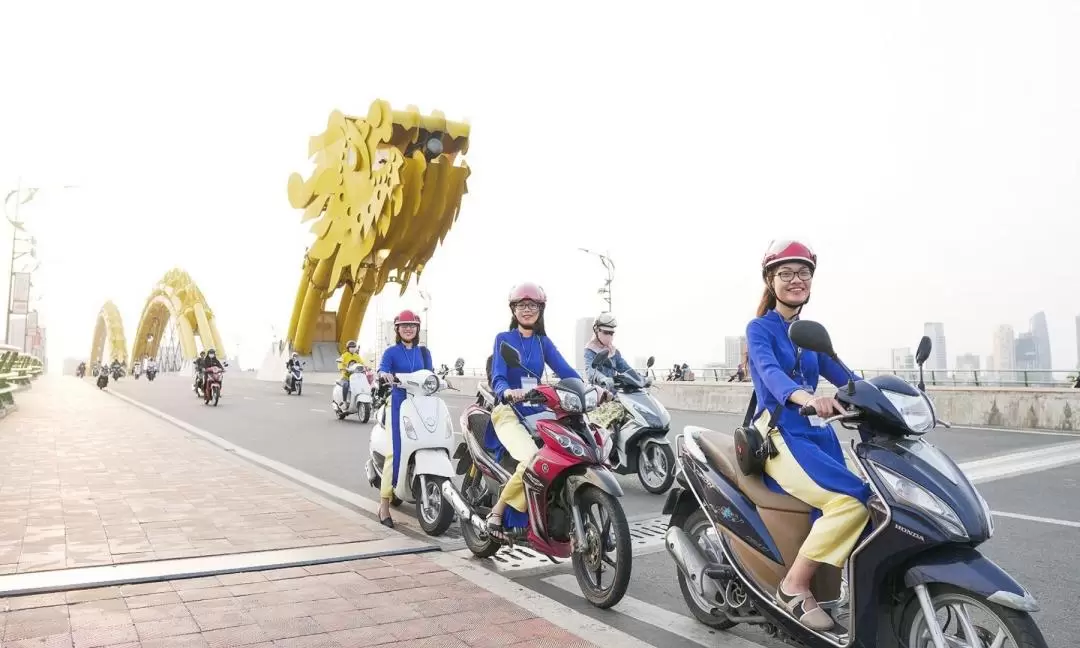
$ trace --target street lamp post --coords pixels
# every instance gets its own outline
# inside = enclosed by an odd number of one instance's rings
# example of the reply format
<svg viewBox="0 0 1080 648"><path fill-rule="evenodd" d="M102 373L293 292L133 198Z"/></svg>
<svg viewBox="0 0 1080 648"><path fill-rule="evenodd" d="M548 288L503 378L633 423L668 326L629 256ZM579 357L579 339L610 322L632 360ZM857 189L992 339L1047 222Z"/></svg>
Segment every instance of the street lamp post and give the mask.
<svg viewBox="0 0 1080 648"><path fill-rule="evenodd" d="M420 296L424 302L424 306L422 310L423 315L422 326L423 330L430 331L430 326L428 322L428 314L430 310L431 297L430 294L422 290L418 290ZM430 340L426 339L422 341L429 346ZM419 330L418 332L418 338L419 336Z"/></svg>
<svg viewBox="0 0 1080 648"><path fill-rule="evenodd" d="M611 258L605 255L583 248L579 248L582 252L598 257L606 270L606 279L604 285L597 293L603 296L607 304L607 311L612 313L612 297L611 290L614 277L614 264Z"/></svg>

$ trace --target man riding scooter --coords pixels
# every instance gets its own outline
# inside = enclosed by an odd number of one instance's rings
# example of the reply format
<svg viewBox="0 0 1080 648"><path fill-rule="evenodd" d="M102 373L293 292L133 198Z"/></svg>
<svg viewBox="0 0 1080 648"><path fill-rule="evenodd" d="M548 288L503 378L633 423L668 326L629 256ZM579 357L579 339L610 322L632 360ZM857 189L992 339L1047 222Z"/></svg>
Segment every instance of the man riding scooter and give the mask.
<svg viewBox="0 0 1080 648"><path fill-rule="evenodd" d="M614 375L625 373L639 379L637 371L633 370L613 344L617 325L617 321L614 315L606 311L597 316L593 325L593 337L585 347L584 354L587 380L610 391L614 389ZM601 405L596 411L589 413L589 420L603 428L609 428L618 423L627 413L625 407L615 398ZM599 351L608 350L608 361L603 363L598 367L593 367L593 361ZM645 387L651 386L651 379L645 378Z"/></svg>

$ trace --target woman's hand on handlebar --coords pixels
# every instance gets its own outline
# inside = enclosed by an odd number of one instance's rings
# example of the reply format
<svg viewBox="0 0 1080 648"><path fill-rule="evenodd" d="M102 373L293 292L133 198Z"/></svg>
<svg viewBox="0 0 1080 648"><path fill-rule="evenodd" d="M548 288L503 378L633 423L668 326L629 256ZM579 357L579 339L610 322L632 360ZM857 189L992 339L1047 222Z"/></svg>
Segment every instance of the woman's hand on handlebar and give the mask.
<svg viewBox="0 0 1080 648"><path fill-rule="evenodd" d="M841 415L847 412L840 403L833 397L820 396L813 398L800 408L799 413L805 416L816 415L822 418L828 418L835 415Z"/></svg>
<svg viewBox="0 0 1080 648"><path fill-rule="evenodd" d="M511 402L519 402L525 399L530 390L522 389L509 389L504 391L503 396L504 400Z"/></svg>

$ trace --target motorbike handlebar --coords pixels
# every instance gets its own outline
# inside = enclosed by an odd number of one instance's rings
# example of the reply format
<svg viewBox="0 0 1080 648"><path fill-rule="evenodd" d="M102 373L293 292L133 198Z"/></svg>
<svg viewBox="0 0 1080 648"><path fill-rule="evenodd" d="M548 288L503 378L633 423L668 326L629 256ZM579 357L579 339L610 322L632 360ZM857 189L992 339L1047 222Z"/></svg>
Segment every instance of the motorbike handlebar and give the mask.
<svg viewBox="0 0 1080 648"><path fill-rule="evenodd" d="M546 402L546 396L535 390L529 390L519 402L530 404L541 404ZM500 404L513 404L514 401L508 398L505 392L500 399Z"/></svg>
<svg viewBox="0 0 1080 648"><path fill-rule="evenodd" d="M807 416L816 415L816 409L811 405L808 404L803 406L799 409L799 414L803 416Z"/></svg>

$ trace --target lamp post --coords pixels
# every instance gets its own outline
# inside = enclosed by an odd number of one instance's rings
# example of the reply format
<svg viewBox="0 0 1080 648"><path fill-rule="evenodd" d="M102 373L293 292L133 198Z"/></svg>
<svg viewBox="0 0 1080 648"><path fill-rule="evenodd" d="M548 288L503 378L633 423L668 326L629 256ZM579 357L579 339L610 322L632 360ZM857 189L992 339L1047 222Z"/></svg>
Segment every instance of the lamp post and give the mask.
<svg viewBox="0 0 1080 648"><path fill-rule="evenodd" d="M424 306L422 310L423 315L422 326L424 331L429 331L428 314L430 309L431 295L423 290L418 290L420 296L424 302ZM423 343L428 344L430 340L424 339ZM419 336L419 330L418 332L418 338Z"/></svg>
<svg viewBox="0 0 1080 648"><path fill-rule="evenodd" d="M583 248L579 248L582 252L598 257L606 270L606 279L604 285L598 292L605 300L607 304L607 311L612 313L612 300L611 289L614 276L614 264L611 258L603 254Z"/></svg>
<svg viewBox="0 0 1080 648"><path fill-rule="evenodd" d="M11 319L14 301L14 268L16 260L28 254L36 260L36 240L32 237L22 240L29 240L31 244L30 252L16 253L16 247L20 232L25 232L25 226L19 215L20 206L33 200L41 188L35 187L22 187L20 177L15 190L9 191L4 200L4 214L12 228L11 262L9 268L9 291L5 322L5 337L10 339L11 331ZM78 185L64 185L60 189L71 189L78 188ZM13 203L13 215L8 214L8 203ZM39 264L35 264L31 271L35 271ZM13 340L7 339L7 343L11 344Z"/></svg>

